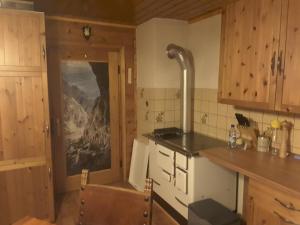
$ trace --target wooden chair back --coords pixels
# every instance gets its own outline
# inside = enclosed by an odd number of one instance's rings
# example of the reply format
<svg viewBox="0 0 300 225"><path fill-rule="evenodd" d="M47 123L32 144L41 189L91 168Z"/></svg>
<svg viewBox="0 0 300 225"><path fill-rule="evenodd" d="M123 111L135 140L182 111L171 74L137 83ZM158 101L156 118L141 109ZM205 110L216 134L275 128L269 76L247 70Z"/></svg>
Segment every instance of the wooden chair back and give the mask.
<svg viewBox="0 0 300 225"><path fill-rule="evenodd" d="M151 210L152 206L151 195L151 191L139 192L133 190L101 185L87 185L82 187L80 195L80 206L79 225L151 225Z"/></svg>

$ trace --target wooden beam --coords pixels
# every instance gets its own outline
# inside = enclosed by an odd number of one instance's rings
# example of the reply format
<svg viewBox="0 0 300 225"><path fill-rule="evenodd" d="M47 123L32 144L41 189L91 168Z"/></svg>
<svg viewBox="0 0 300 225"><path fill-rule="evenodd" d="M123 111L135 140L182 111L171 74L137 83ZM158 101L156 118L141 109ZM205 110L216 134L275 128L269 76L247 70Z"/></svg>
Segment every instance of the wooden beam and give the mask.
<svg viewBox="0 0 300 225"><path fill-rule="evenodd" d="M36 157L38 158L33 158L10 160L1 161L0 164L0 172L9 171L26 168L33 167L37 167L46 165L46 159L44 158Z"/></svg>
<svg viewBox="0 0 300 225"><path fill-rule="evenodd" d="M97 21L95 20L82 19L69 17L59 16L46 16L46 19L53 20L68 22L74 22L78 23L89 24L105 26L121 28L135 29L137 27L134 25L129 25L116 23L100 21L98 19Z"/></svg>
<svg viewBox="0 0 300 225"><path fill-rule="evenodd" d="M127 182L127 150L126 152L127 146L127 141L126 116L126 74L125 55L125 51L124 47L122 47L120 53L120 82L121 88L120 86L121 98L121 108L120 106L121 112L121 122L122 120L121 129L121 136L122 144L121 142L122 156L122 167L123 165L122 172L123 180Z"/></svg>

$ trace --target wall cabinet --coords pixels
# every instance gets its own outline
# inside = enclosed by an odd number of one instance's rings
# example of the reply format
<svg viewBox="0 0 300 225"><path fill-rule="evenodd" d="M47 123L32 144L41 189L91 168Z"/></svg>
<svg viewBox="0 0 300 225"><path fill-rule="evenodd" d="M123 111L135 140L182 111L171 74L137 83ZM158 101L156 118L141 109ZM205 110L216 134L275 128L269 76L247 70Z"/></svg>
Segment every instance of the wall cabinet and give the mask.
<svg viewBox="0 0 300 225"><path fill-rule="evenodd" d="M299 89L300 79L300 2L296 0L283 1L288 2L288 6L285 2L282 23L282 37L280 49L280 54L283 58L282 64L279 69L278 86L278 93L277 104L276 109L283 111L300 113L300 93Z"/></svg>
<svg viewBox="0 0 300 225"><path fill-rule="evenodd" d="M0 129L0 225L6 225L11 224L26 216L31 216L43 219L54 219L53 187L52 176L52 166L49 119L47 72L45 45L45 32L44 17L43 13L31 12L17 10L0 9Z"/></svg>
<svg viewBox="0 0 300 225"><path fill-rule="evenodd" d="M292 196L287 193L284 193L268 186L266 186L251 179L250 178L248 186L248 191L246 203L246 215L247 225L273 225L296 224L294 225L300 224L300 200Z"/></svg>
<svg viewBox="0 0 300 225"><path fill-rule="evenodd" d="M292 112L300 112L300 92L298 92L297 85L300 81L300 40L300 24L299 20L300 10L300 3L296 0L240 0L227 5L223 13L221 58L218 97L220 102L245 107L273 110Z"/></svg>

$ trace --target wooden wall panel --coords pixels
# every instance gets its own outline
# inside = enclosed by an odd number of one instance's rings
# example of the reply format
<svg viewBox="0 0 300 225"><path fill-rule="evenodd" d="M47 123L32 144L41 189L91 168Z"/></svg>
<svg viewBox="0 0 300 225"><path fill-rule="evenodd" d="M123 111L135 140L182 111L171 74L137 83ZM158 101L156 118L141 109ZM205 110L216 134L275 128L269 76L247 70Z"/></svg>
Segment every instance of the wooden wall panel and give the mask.
<svg viewBox="0 0 300 225"><path fill-rule="evenodd" d="M45 144L44 123L45 119L44 115L43 90L42 81L41 77L37 76L33 73L33 77L18 77L13 76L9 78L4 76L6 73L0 73L0 100L1 104L0 113L0 133L1 141L0 160L22 159L25 158L41 157L45 155Z"/></svg>
<svg viewBox="0 0 300 225"><path fill-rule="evenodd" d="M10 10L2 10L1 17L0 27L1 31L0 38L0 66L16 66L41 67L41 60L40 55L41 51L40 42L40 36L43 31L40 30L40 14L35 13L29 14L23 14L22 12L18 12Z"/></svg>
<svg viewBox="0 0 300 225"><path fill-rule="evenodd" d="M10 171L6 172L0 172L0 217L0 225L9 225L26 216L30 216L39 218L44 219L49 217L48 210L48 176L45 171L47 171L45 166L41 167L36 167Z"/></svg>
<svg viewBox="0 0 300 225"><path fill-rule="evenodd" d="M2 212L4 207L8 207L8 214L0 215L0 219L9 221L9 223L0 223L2 225L8 225L27 214L50 220L54 218L53 194L52 189L52 178L51 173L47 174L52 168L51 150L50 146L51 139L49 131L49 121L47 71L45 55L43 49L45 45L45 37L44 14L35 12L6 9L0 9L0 50L0 140L0 154L1 188L7 190L3 193L0 193L0 197L2 204L0 210ZM8 195L6 201L2 202L4 195ZM40 206L42 200L44 205L44 207ZM40 213L47 212L42 215Z"/></svg>
<svg viewBox="0 0 300 225"><path fill-rule="evenodd" d="M61 185L64 181L64 177L60 176L61 169L64 169L58 154L63 151L61 130L62 120L60 120L62 114L61 95L61 80L59 70L60 58L77 60L102 59L107 62L107 51L120 51L123 47L125 50L125 80L127 81L127 75L128 68L134 68L134 57L135 51L134 47L135 37L135 28L133 27L114 25L104 25L100 22L75 20L71 19L55 17L48 17L46 21L46 30L48 57L49 85L50 87L50 105L52 125L54 128L53 142L54 160L55 168L61 168L56 173L55 179L56 179L55 186L57 192L65 191ZM135 101L136 79L134 75L132 84L126 83L125 92L126 98L126 122L126 142L124 146L126 147L126 154L130 159L133 140L136 135L136 110ZM92 36L88 42L82 35L82 27L87 24L92 27ZM131 160L127 160L123 163L127 169L126 173L128 174Z"/></svg>

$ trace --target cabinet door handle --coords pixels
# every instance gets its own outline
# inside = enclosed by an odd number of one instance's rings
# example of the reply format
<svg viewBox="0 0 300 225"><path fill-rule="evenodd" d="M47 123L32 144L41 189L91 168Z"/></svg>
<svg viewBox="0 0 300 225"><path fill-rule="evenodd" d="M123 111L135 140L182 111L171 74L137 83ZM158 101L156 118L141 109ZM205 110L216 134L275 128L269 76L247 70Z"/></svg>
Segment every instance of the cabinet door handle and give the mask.
<svg viewBox="0 0 300 225"><path fill-rule="evenodd" d="M181 200L176 197L175 196L176 201L180 203L182 205L187 208L189 206L181 201Z"/></svg>
<svg viewBox="0 0 300 225"><path fill-rule="evenodd" d="M159 151L160 154L166 157L170 157L171 156L163 152Z"/></svg>
<svg viewBox="0 0 300 225"><path fill-rule="evenodd" d="M52 170L49 166L48 170L48 174L50 180L52 177Z"/></svg>
<svg viewBox="0 0 300 225"><path fill-rule="evenodd" d="M45 132L48 137L50 133L50 128L48 124L47 123L44 129Z"/></svg>
<svg viewBox="0 0 300 225"><path fill-rule="evenodd" d="M154 183L159 186L161 185L161 184L153 179L152 178L153 183Z"/></svg>
<svg viewBox="0 0 300 225"><path fill-rule="evenodd" d="M280 220L286 224L296 225L300 225L300 224L297 224L287 219L275 211L273 213L277 216L278 216Z"/></svg>
<svg viewBox="0 0 300 225"><path fill-rule="evenodd" d="M290 210L300 212L300 209L296 209L294 205L291 203L286 204L282 202L282 201L277 198L274 199L274 200L279 203L279 204L285 208L289 209Z"/></svg>
<svg viewBox="0 0 300 225"><path fill-rule="evenodd" d="M163 169L162 170L162 171L171 177L173 175L167 171Z"/></svg>
<svg viewBox="0 0 300 225"><path fill-rule="evenodd" d="M275 53L274 51L273 56L271 60L271 70L273 77L275 74L276 60L276 51Z"/></svg>
<svg viewBox="0 0 300 225"><path fill-rule="evenodd" d="M278 57L277 68L278 72L279 70L279 75L283 74L284 70L283 54L283 51L281 51Z"/></svg>
<svg viewBox="0 0 300 225"><path fill-rule="evenodd" d="M46 52L45 45L43 45L42 48L42 55L45 62L46 59Z"/></svg>

